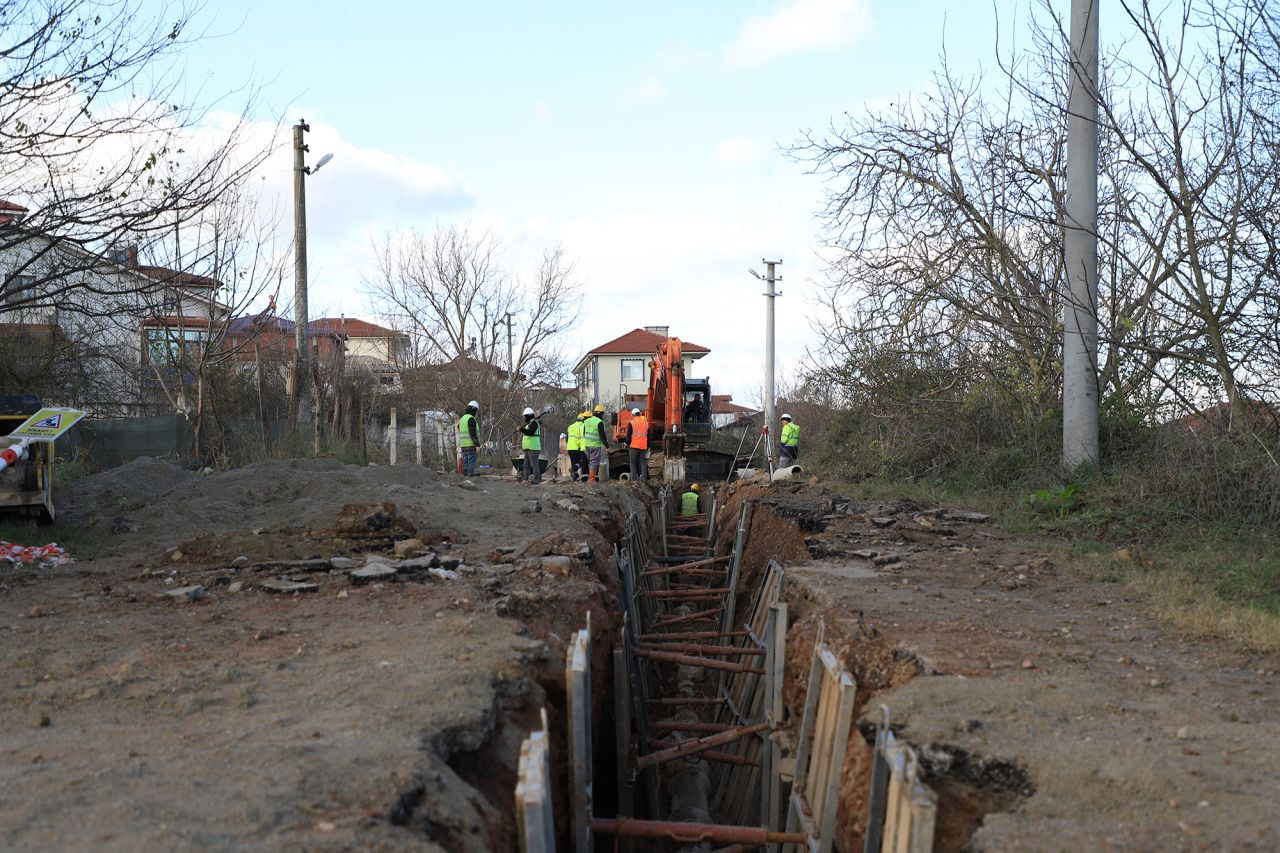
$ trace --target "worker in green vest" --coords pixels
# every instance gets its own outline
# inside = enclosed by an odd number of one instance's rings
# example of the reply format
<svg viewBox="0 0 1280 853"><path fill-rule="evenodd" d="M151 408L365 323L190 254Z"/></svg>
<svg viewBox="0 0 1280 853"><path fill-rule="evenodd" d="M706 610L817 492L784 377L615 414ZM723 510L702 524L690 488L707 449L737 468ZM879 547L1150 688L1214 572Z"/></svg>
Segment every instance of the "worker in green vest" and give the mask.
<svg viewBox="0 0 1280 853"><path fill-rule="evenodd" d="M570 472L572 481L578 482L587 480L587 467L586 454L584 448L585 421L589 416L589 412L583 411L577 415L576 420L567 426L566 432L567 438L566 447L570 460Z"/></svg>
<svg viewBox="0 0 1280 853"><path fill-rule="evenodd" d="M690 516L699 514L700 510L699 504L700 500L700 487L697 483L693 483L685 493L681 497L680 516Z"/></svg>
<svg viewBox="0 0 1280 853"><path fill-rule="evenodd" d="M523 468L519 479L520 483L527 480L534 485L539 485L541 481L541 423L531 407L526 407L523 412L524 423L521 429L521 443L523 454Z"/></svg>
<svg viewBox="0 0 1280 853"><path fill-rule="evenodd" d="M588 469L588 481L593 482L598 481L599 471L608 441L603 419L599 416L605 412L603 405L597 405L591 415L584 422L584 449L587 455Z"/></svg>
<svg viewBox="0 0 1280 853"><path fill-rule="evenodd" d="M785 413L781 416L782 426L780 437L780 464L784 467L794 465L798 456L800 428L793 422L790 414Z"/></svg>
<svg viewBox="0 0 1280 853"><path fill-rule="evenodd" d="M478 412L478 401L472 400L467 405L466 412L462 415L457 424L458 442L461 454L462 475L466 477L474 476L477 468L477 449L479 445L478 420L476 416Z"/></svg>

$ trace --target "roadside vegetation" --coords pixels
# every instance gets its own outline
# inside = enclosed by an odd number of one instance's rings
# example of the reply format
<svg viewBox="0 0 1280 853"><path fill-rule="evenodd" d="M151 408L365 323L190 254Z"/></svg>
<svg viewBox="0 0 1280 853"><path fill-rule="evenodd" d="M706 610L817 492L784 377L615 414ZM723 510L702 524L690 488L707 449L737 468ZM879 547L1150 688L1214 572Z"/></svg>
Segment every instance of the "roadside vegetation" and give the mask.
<svg viewBox="0 0 1280 853"><path fill-rule="evenodd" d="M1099 131L1098 388L1102 456L1094 469L1061 470L1062 318L1070 306L1064 252L1067 26L1055 3L1035 3L1013 40L1002 39L997 73L968 78L947 65L944 51L928 89L885 106L850 112L797 142L791 153L826 180L829 279L806 369L786 405L806 431L808 463L867 492L910 493L988 508L1014 530L1052 535L1107 579L1126 580L1149 591L1154 605L1197 633L1229 635L1258 647L1280 648L1280 261L1280 11L1260 0L1189 0L1161 5L1121 0L1122 13L1108 18L1097 104Z"/></svg>

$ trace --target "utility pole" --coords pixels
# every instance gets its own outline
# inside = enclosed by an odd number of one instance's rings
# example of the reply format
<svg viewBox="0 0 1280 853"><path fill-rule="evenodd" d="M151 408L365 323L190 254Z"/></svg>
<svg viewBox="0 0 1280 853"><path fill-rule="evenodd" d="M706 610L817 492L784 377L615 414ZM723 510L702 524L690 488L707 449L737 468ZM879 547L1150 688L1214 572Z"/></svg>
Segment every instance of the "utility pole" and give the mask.
<svg viewBox="0 0 1280 853"><path fill-rule="evenodd" d="M1063 375L1063 464L1069 471L1086 462L1096 464L1099 458L1097 362L1097 291L1098 279L1097 236L1098 90L1099 0L1072 0L1070 28L1070 87L1068 104L1067 185L1065 204L1065 255L1069 294L1064 306Z"/></svg>
<svg viewBox="0 0 1280 853"><path fill-rule="evenodd" d="M305 164L305 153L310 150L304 141L304 134L311 128L304 120L300 120L293 128L294 178L294 198L295 294L294 298L295 318L295 352L290 413L293 417L306 409L299 404L305 395L308 355L307 325L308 321L307 290L307 265L305 187L305 178L309 171Z"/></svg>
<svg viewBox="0 0 1280 853"><path fill-rule="evenodd" d="M512 314L508 311L505 315L505 324L507 328L507 341L509 380L511 389L514 390L516 380L514 368L513 353L513 327ZM503 320L498 323L502 324Z"/></svg>
<svg viewBox="0 0 1280 853"><path fill-rule="evenodd" d="M774 429L776 412L775 385L775 299L782 294L775 292L775 282L782 280L776 273L775 267L782 264L782 260L774 261L762 259L766 269L763 279L766 285L766 300L765 357L765 430L764 440L766 460L771 471L774 460ZM754 270L750 270L751 274L757 278L762 278Z"/></svg>

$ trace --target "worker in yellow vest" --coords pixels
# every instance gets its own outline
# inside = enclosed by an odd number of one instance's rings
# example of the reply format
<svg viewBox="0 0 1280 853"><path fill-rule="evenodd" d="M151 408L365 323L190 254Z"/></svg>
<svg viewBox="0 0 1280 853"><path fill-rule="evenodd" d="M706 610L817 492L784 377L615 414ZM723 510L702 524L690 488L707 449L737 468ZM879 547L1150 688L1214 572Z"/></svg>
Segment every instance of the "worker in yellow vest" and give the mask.
<svg viewBox="0 0 1280 853"><path fill-rule="evenodd" d="M603 419L599 416L605 412L603 405L597 405L592 413L584 422L584 450L587 456L588 466L588 480L592 482L598 481L599 471L608 441Z"/></svg>
<svg viewBox="0 0 1280 853"><path fill-rule="evenodd" d="M793 422L790 414L785 413L781 416L782 426L780 437L780 466L785 467L794 465L798 454L800 428Z"/></svg>
<svg viewBox="0 0 1280 853"><path fill-rule="evenodd" d="M681 516L690 516L699 514L700 510L700 487L697 483L693 483L685 493L681 496L680 513Z"/></svg>
<svg viewBox="0 0 1280 853"><path fill-rule="evenodd" d="M630 474L631 478L645 481L649 479L648 463L649 449L649 426L646 416L642 414L638 408L632 408L631 413L632 417L627 426L626 442L628 449Z"/></svg>
<svg viewBox="0 0 1280 853"><path fill-rule="evenodd" d="M566 430L567 438L567 451L570 461L570 477L575 482L587 480L587 467L586 454L584 448L584 423L589 416L589 412L583 411L577 415L576 420L568 425Z"/></svg>
<svg viewBox="0 0 1280 853"><path fill-rule="evenodd" d="M523 482L527 480L534 485L539 485L541 481L541 423L530 406L523 410L524 423L520 430L523 455L523 466L519 481Z"/></svg>
<svg viewBox="0 0 1280 853"><path fill-rule="evenodd" d="M477 449L479 445L478 420L476 416L478 412L478 401L472 400L467 405L467 409L457 423L458 445L461 453L462 475L466 477L471 477L475 475L477 466Z"/></svg>

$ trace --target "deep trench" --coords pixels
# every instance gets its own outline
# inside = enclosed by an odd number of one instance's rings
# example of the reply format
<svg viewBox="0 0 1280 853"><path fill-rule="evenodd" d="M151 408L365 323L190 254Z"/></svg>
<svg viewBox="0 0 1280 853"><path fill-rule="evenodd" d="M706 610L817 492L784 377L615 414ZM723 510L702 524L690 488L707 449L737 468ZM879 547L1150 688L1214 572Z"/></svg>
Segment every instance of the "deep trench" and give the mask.
<svg viewBox="0 0 1280 853"><path fill-rule="evenodd" d="M513 793L515 760L512 736L523 724L525 733L535 727L533 703L516 711L495 709L500 718L483 741L458 750L436 749L436 753L468 788L489 825L484 827L441 827L421 813L420 805L433 787L417 778L404 788L387 816L393 823L414 827L453 849L516 849ZM886 642L872 626L859 619L847 630L826 635L858 683L853 726L842 775L835 850L862 850L875 724L858 722L865 708L874 706L880 695L925 672L913 655ZM1036 790L1026 772L1014 763L970 754L945 744L914 744L921 757L922 779L939 797L934 851L963 851L988 814L1013 810ZM766 564L772 559L798 560L823 549L819 539L827 518L848 508L830 499L811 507L791 498L773 502L757 489L741 570L734 624L738 625L756 594ZM612 656L607 652L592 657L606 665L593 666L593 817L618 816L623 798L618 783ZM712 808L714 775L704 762L680 761L661 775L657 803L648 803L639 783L632 793L636 818L723 823L723 815ZM565 687L561 662L552 659L539 676L535 699L550 710L557 849L571 850ZM786 643L787 673L783 694L792 736L799 723L816 620L825 615L794 601ZM727 499L722 488L712 554L718 556L732 550L732 531L742 496ZM725 845L685 845L638 839L616 845L612 835L596 835L596 849L708 851ZM656 698L679 696L682 669L687 682L689 667L657 666ZM653 554L661 553L658 518L633 511ZM621 525L616 517L599 531L622 544ZM593 632L593 643L613 644L617 630ZM705 709L685 719L711 723L716 717ZM714 678L705 678L698 692L714 693ZM797 591L789 584L783 599Z"/></svg>

